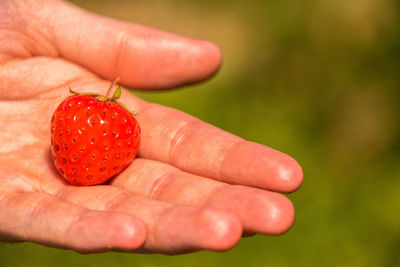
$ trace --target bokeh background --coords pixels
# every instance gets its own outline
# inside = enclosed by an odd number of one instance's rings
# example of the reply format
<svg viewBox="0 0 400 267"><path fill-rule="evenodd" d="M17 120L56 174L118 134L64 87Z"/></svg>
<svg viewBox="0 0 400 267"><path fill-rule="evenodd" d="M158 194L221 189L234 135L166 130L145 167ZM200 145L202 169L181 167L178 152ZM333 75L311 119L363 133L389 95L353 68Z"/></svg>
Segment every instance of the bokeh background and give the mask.
<svg viewBox="0 0 400 267"><path fill-rule="evenodd" d="M400 266L400 15L400 2L396 0L264 0L229 0L138 0L134 1L74 0L81 7L104 15L148 25L196 38L211 40L220 46L224 57L222 69L215 77L204 83L169 92L133 92L142 98L180 109L230 132L288 153L298 160L304 171L304 184L296 193L289 195L296 208L297 216L293 227L287 234L278 237L260 236L245 238L231 251L223 253L205 252L176 256L111 253L84 256L73 252L48 248L33 244L0 244L0 266L248 266Z"/></svg>

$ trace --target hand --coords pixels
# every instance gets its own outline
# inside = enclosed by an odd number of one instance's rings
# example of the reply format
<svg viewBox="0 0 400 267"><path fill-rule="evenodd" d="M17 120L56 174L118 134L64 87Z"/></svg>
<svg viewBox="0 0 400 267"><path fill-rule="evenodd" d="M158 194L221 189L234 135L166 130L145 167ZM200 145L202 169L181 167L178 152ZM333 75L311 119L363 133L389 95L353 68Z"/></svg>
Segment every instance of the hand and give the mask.
<svg viewBox="0 0 400 267"><path fill-rule="evenodd" d="M138 158L108 185L81 187L69 186L55 171L50 155L50 118L57 105L68 95L68 86L77 91L104 92L115 77L121 77L121 85L141 89L165 89L202 80L213 74L219 66L221 58L218 48L211 43L182 37L142 26L106 18L89 13L64 2L44 0L36 1L2 0L0 6L0 241L28 241L87 253L111 250L144 252L177 253L206 249L219 251L229 249L237 243L243 233L280 234L288 230L294 220L294 210L290 201L284 196L273 191L286 193L296 190L302 182L302 169L292 158L273 149L241 139L176 110L140 100L127 92L123 92L121 101L136 113L142 129L142 140Z"/></svg>

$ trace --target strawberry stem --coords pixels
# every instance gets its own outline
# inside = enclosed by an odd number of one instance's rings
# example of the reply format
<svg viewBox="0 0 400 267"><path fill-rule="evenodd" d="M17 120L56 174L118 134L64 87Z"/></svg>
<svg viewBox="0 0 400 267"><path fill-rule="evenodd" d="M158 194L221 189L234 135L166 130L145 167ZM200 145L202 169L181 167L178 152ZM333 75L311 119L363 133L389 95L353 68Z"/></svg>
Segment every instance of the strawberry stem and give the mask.
<svg viewBox="0 0 400 267"><path fill-rule="evenodd" d="M75 95L79 95L79 93L78 93L74 91L73 91L71 87L69 87L69 91L70 93Z"/></svg>
<svg viewBox="0 0 400 267"><path fill-rule="evenodd" d="M119 77L115 79L112 83L108 89L106 94L106 98L110 98L111 93L112 91L112 89L116 83L121 79Z"/></svg>
<svg viewBox="0 0 400 267"><path fill-rule="evenodd" d="M111 98L110 96L114 86L117 84L120 79L118 76L112 83L108 89L106 94L105 96L92 93L79 93L75 91L70 87L69 88L70 93L76 95L84 95L91 96L98 100L98 101L105 102L111 102L115 103L119 105L134 116L138 114L133 111L129 110L124 104L118 101L116 101L120 98L121 94L121 87L118 85Z"/></svg>

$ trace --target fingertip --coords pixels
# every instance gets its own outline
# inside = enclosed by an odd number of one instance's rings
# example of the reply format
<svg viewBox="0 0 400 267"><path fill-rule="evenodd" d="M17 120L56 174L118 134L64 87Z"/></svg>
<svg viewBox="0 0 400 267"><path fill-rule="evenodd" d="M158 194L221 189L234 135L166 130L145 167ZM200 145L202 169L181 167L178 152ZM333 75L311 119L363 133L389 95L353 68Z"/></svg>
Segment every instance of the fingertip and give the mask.
<svg viewBox="0 0 400 267"><path fill-rule="evenodd" d="M119 61L118 70L118 74L125 85L138 89L144 89L159 90L178 87L195 83L205 80L216 74L220 67L222 59L221 51L217 45L208 41L192 39L167 33L162 33L152 39L143 38L148 45L144 47L137 47L138 37L129 36L125 50L126 51L122 52L125 56ZM140 60L144 64L139 64Z"/></svg>
<svg viewBox="0 0 400 267"><path fill-rule="evenodd" d="M279 151L254 142L244 141L240 141L234 146L226 157L221 168L221 175L223 180L230 183L247 185L261 188L284 193L294 192L301 185L303 178L303 173L299 164L291 157Z"/></svg>
<svg viewBox="0 0 400 267"><path fill-rule="evenodd" d="M290 200L285 196L279 193L262 190L239 185L230 185L217 192L214 197L206 203L212 207L216 207L226 209L238 215L244 228L245 234L258 233L273 235L281 234L287 231L291 226L294 220L294 207Z"/></svg>
<svg viewBox="0 0 400 267"><path fill-rule="evenodd" d="M222 57L220 48L215 44L211 42L203 40L197 40L189 38L181 38L183 50L182 47L178 52L173 64L168 71L166 76L163 76L163 86L172 87L183 85L187 85L199 82L208 79L217 73L221 65Z"/></svg>
<svg viewBox="0 0 400 267"><path fill-rule="evenodd" d="M242 226L239 218L234 214L230 212L221 209L209 208L203 208L198 215L198 221L204 226L202 230L203 234L202 235L200 247L207 249L218 251L225 251L230 249L237 244L240 239L242 235Z"/></svg>
<svg viewBox="0 0 400 267"><path fill-rule="evenodd" d="M280 162L276 168L276 175L280 181L277 185L282 193L290 193L295 191L301 186L303 179L303 171L301 166L296 160L291 157L287 155L282 153L282 158Z"/></svg>
<svg viewBox="0 0 400 267"><path fill-rule="evenodd" d="M261 220L265 222L264 228L265 230L265 234L274 235L279 235L284 233L288 231L291 227L294 221L295 216L295 212L294 207L290 200L286 197L282 195L276 193L272 193L275 197L269 197L267 205L268 205L268 213L264 213L264 218Z"/></svg>
<svg viewBox="0 0 400 267"><path fill-rule="evenodd" d="M200 41L200 46L202 49L202 53L203 54L199 55L204 61L203 65L205 72L204 77L201 78L206 78L216 74L220 68L221 67L222 59L222 54L220 48L215 44L211 42L207 41Z"/></svg>
<svg viewBox="0 0 400 267"><path fill-rule="evenodd" d="M144 223L140 220L132 216L123 214L125 215L120 216L119 220L123 220L117 223L123 225L121 228L117 225L113 231L115 231L113 239L114 239L114 244L113 246L119 249L126 250L135 250L143 246L147 236L147 229Z"/></svg>
<svg viewBox="0 0 400 267"><path fill-rule="evenodd" d="M146 239L147 231L143 222L131 215L119 212L93 211L85 211L77 221L72 224L69 232L69 236L73 241L75 250L81 253L87 253L114 250L134 250L142 246Z"/></svg>

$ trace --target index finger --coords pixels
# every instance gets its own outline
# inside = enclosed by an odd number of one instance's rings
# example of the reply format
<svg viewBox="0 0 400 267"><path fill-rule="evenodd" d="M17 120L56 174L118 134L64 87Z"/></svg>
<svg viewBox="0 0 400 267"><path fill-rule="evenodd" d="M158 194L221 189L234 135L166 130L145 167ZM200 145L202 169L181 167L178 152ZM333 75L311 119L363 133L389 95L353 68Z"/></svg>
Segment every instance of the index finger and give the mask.
<svg viewBox="0 0 400 267"><path fill-rule="evenodd" d="M101 16L83 10L63 1L46 1L46 5L29 4L25 3L23 17L34 17L39 22L33 25L35 31L44 32L50 41L45 50L45 55L59 56L85 67L103 77L112 80L119 76L123 85L138 89L164 89L194 83L206 79L217 71L221 62L221 55L218 47L210 42L188 38L148 27ZM42 34L38 37L37 43L43 42ZM42 28L36 29L37 25Z"/></svg>

